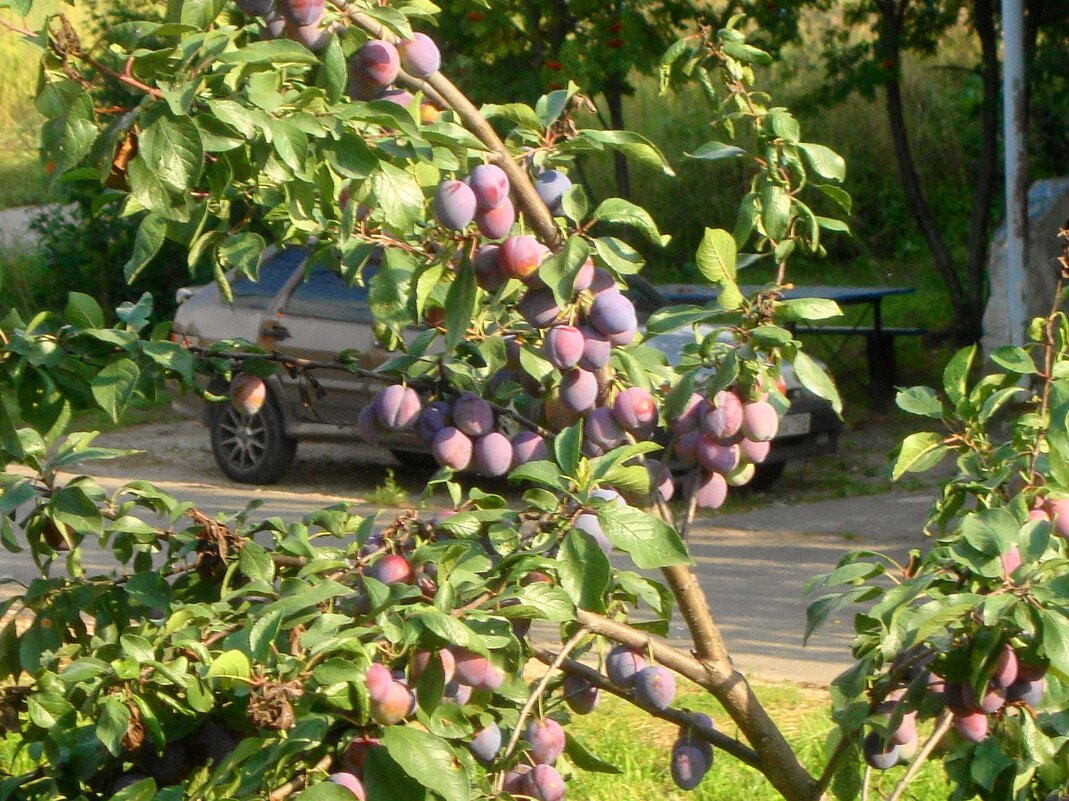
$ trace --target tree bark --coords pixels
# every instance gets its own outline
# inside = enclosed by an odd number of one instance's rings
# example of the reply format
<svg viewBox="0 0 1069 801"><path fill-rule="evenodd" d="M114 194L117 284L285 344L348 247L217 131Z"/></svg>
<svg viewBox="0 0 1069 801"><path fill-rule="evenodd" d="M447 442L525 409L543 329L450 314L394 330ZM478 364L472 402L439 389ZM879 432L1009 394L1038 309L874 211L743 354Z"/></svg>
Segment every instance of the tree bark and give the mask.
<svg viewBox="0 0 1069 801"><path fill-rule="evenodd" d="M623 110L623 81L618 74L614 73L608 76L604 93L609 112L611 127L616 130L623 130L625 126ZM629 165L625 155L615 150L613 154L615 179L618 196L629 200L631 194L630 185Z"/></svg>

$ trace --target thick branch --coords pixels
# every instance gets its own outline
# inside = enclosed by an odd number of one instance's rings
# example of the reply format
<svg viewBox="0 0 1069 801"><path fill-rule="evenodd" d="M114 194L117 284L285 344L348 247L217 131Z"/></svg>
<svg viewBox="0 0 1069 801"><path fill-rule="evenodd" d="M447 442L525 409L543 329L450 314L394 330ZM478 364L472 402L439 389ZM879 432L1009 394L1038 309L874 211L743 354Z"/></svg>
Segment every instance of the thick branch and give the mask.
<svg viewBox="0 0 1069 801"><path fill-rule="evenodd" d="M282 801L305 788L308 783L307 773L290 781L271 792L268 797L269 801ZM321 759L308 773L323 772L329 769L332 762L332 757L328 754Z"/></svg>
<svg viewBox="0 0 1069 801"><path fill-rule="evenodd" d="M680 709L670 708L663 711L641 707L646 712L652 716L683 727L689 727L693 733L748 765L755 768L760 768L760 757L753 749L733 738L715 729L708 729L698 723L692 714ZM605 676L597 670L580 662L570 659L566 659L559 663L559 667L563 672L580 677L600 690L613 694L633 704L638 705L633 693L618 688ZM535 648L533 654L535 658L547 665L555 663L559 655L545 648Z"/></svg>
<svg viewBox="0 0 1069 801"><path fill-rule="evenodd" d="M780 732L764 710L743 676L735 671L730 664L699 660L646 633L601 615L582 610L577 614L580 624L597 634L639 650L649 650L659 663L711 692L721 703L759 755L758 769L788 801L810 801L819 797L820 792L816 782L799 762Z"/></svg>

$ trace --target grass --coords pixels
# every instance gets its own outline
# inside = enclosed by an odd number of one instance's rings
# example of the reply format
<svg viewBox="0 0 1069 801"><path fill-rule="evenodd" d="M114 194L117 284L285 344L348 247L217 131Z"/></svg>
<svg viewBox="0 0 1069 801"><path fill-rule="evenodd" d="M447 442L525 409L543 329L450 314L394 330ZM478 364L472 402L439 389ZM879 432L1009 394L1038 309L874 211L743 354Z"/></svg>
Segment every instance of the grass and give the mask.
<svg viewBox="0 0 1069 801"><path fill-rule="evenodd" d="M678 731L671 724L655 719L619 698L605 697L594 714L574 718L568 731L596 754L621 769L619 776L578 772L568 784L569 796L587 801L626 801L653 798L669 801L771 801L781 798L759 772L720 752L715 756L713 768L694 792L683 792L672 783L669 773L669 751ZM830 719L827 691L788 683L756 685L756 693L811 773L819 774L824 764L824 742L834 725ZM917 801L933 801L949 797L950 789L939 764L925 764L907 796ZM723 710L709 695L692 687L682 690L676 705L711 715L721 731L735 736L735 728ZM904 772L904 767L874 776L874 788L889 792Z"/></svg>
<svg viewBox="0 0 1069 801"><path fill-rule="evenodd" d="M386 475L383 483L375 487L367 496L367 503L381 507L399 507L413 505L408 492L396 479L395 471L391 468L386 470Z"/></svg>

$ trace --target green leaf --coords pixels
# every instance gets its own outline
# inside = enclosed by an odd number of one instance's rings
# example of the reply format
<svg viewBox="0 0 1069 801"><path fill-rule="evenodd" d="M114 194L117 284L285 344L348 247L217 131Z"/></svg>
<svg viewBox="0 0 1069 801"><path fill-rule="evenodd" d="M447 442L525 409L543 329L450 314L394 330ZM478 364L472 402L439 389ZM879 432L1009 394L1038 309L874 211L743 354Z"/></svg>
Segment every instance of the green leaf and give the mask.
<svg viewBox="0 0 1069 801"><path fill-rule="evenodd" d="M667 245L671 238L667 235L662 236L656 224L647 211L629 201L619 198L609 198L602 202L594 212L593 219L598 221L625 225L635 228L645 236L653 244L663 246Z"/></svg>
<svg viewBox="0 0 1069 801"><path fill-rule="evenodd" d="M747 150L736 146L715 141L711 141L702 145L692 153L685 154L691 158L714 161L742 157L747 155Z"/></svg>
<svg viewBox="0 0 1069 801"><path fill-rule="evenodd" d="M619 274L626 275L636 273L641 270L645 263L641 254L624 241L614 237L599 237L594 240L594 245L598 256L607 267Z"/></svg>
<svg viewBox="0 0 1069 801"><path fill-rule="evenodd" d="M837 414L842 414L842 403L837 389L827 374L813 359L803 352L799 351L792 362L793 367L798 378L805 387L818 396L830 402Z"/></svg>
<svg viewBox="0 0 1069 801"><path fill-rule="evenodd" d="M464 260L447 293L445 307L445 336L444 347L447 353L453 351L457 344L466 333L474 315L477 288L473 266L469 260Z"/></svg>
<svg viewBox="0 0 1069 801"><path fill-rule="evenodd" d="M782 305L787 314L788 319L802 321L826 320L842 316L842 310L836 302L825 298L795 298L782 301Z"/></svg>
<svg viewBox="0 0 1069 801"><path fill-rule="evenodd" d="M95 299L88 295L78 292L71 292L68 296L64 317L67 323L79 328L102 328L106 324L103 311Z"/></svg>
<svg viewBox="0 0 1069 801"><path fill-rule="evenodd" d="M553 452L563 474L574 476L578 467L579 459L581 454L582 436L582 422L562 430L552 441Z"/></svg>
<svg viewBox="0 0 1069 801"><path fill-rule="evenodd" d="M940 461L948 449L944 443L944 436L935 432L917 432L908 436L896 452L893 463L892 472L892 479L897 480L907 472L921 472L930 468Z"/></svg>
<svg viewBox="0 0 1069 801"><path fill-rule="evenodd" d="M651 336L667 333L697 323L712 321L723 314L723 310L703 308L691 305L680 305L662 308L653 313L647 322L646 331Z"/></svg>
<svg viewBox="0 0 1069 801"><path fill-rule="evenodd" d="M519 466L508 475L510 483L525 481L541 484L562 492L567 488L560 474L560 469L555 463L548 461L534 461Z"/></svg>
<svg viewBox="0 0 1069 801"><path fill-rule="evenodd" d="M217 255L221 263L228 269L236 269L251 279L256 279L258 272L258 266L262 255L266 247L265 241L260 235L249 232L243 232L230 235L218 245Z"/></svg>
<svg viewBox="0 0 1069 801"><path fill-rule="evenodd" d="M952 404L956 405L967 395L967 381L977 350L977 344L960 349L950 360L944 370L943 377L945 391Z"/></svg>
<svg viewBox="0 0 1069 801"><path fill-rule="evenodd" d="M815 185L817 189L830 198L843 209L849 215L852 211L852 197L848 192L837 186L824 184Z"/></svg>
<svg viewBox="0 0 1069 801"><path fill-rule="evenodd" d="M138 153L158 179L178 191L185 192L191 188L199 177L203 164L204 155L199 130L189 118L173 118L161 116L144 130L138 140Z"/></svg>
<svg viewBox="0 0 1069 801"><path fill-rule="evenodd" d="M225 678L247 680L251 678L251 665L246 654L238 650L230 650L221 654L213 660L207 674L207 678Z"/></svg>
<svg viewBox="0 0 1069 801"><path fill-rule="evenodd" d="M533 109L526 105L518 103L508 104L487 104L482 106L480 110L483 117L487 119L493 119L497 118L504 119L530 131L538 133L542 133L542 126Z"/></svg>
<svg viewBox="0 0 1069 801"><path fill-rule="evenodd" d="M235 50L225 52L218 57L218 61L225 64L250 63L258 63L267 64L273 67L280 67L286 64L316 64L320 61L317 56L296 42L286 39L253 42Z"/></svg>
<svg viewBox="0 0 1069 801"><path fill-rule="evenodd" d="M978 551L990 557L996 557L1006 552L1010 546L1016 543L1019 527L1016 518L1008 510L1000 508L991 508L967 515L962 522L960 530L965 541Z"/></svg>
<svg viewBox="0 0 1069 801"><path fill-rule="evenodd" d="M658 518L629 506L610 503L599 510L598 517L604 532L612 544L630 554L636 566L642 569L650 569L682 564L690 564L691 560L677 532Z"/></svg>
<svg viewBox="0 0 1069 801"><path fill-rule="evenodd" d="M785 108L774 108L769 111L767 119L771 124L772 129L776 136L791 144L797 144L800 138L800 128L798 123L794 116Z"/></svg>
<svg viewBox="0 0 1069 801"><path fill-rule="evenodd" d="M942 419L943 413L943 406L935 391L925 386L916 386L900 391L896 394L896 403L902 410L912 414L937 419Z"/></svg>
<svg viewBox="0 0 1069 801"><path fill-rule="evenodd" d="M471 794L470 783L462 763L444 740L430 733L408 726L389 726L384 729L381 739L391 758L398 763L406 774L447 801L469 801Z"/></svg>
<svg viewBox="0 0 1069 801"><path fill-rule="evenodd" d="M812 143L800 143L798 147L805 157L810 169L822 178L835 181L840 183L844 181L846 176L846 162L841 156L831 149L823 145Z"/></svg>
<svg viewBox="0 0 1069 801"><path fill-rule="evenodd" d="M791 199L783 187L770 183L766 183L760 192L761 204L761 218L765 233L771 239L778 241L785 237L789 229L791 214Z"/></svg>
<svg viewBox="0 0 1069 801"><path fill-rule="evenodd" d="M129 726L131 717L129 708L116 695L110 695L105 698L102 710L97 720L95 731L98 738L113 756L119 756L123 750L122 739Z"/></svg>
<svg viewBox="0 0 1069 801"><path fill-rule="evenodd" d="M107 365L90 381L92 395L100 408L107 413L114 422L119 422L135 392L140 375L139 367L131 360L124 358Z"/></svg>
<svg viewBox="0 0 1069 801"><path fill-rule="evenodd" d="M578 272L590 254L590 246L582 237L574 236L568 238L562 249L540 266L538 274L551 290L559 306L564 307L574 296L573 286Z"/></svg>
<svg viewBox="0 0 1069 801"><path fill-rule="evenodd" d="M557 568L562 587L574 603L580 608L598 612L604 611L604 596L609 584L611 573L610 565L607 557L592 536L576 528L566 534L561 543L557 558Z"/></svg>
<svg viewBox="0 0 1069 801"><path fill-rule="evenodd" d="M671 176L676 175L667 160L658 148L647 138L631 131L588 129L584 129L576 139L581 140L592 140L624 154L624 155L649 164L659 169L665 174Z"/></svg>
<svg viewBox="0 0 1069 801"><path fill-rule="evenodd" d="M244 575L251 579L265 582L269 584L273 582L275 574L274 564L270 553L262 546L251 539L244 543L239 556L239 568Z"/></svg>
<svg viewBox="0 0 1069 801"><path fill-rule="evenodd" d="M386 224L400 231L409 231L421 215L424 201L422 190L413 175L387 162L380 162L377 170L372 176L372 189L376 204L383 210Z"/></svg>
<svg viewBox="0 0 1069 801"><path fill-rule="evenodd" d="M1069 674L1069 619L1060 611L1041 609L1039 614L1042 621L1041 640L1041 650L1048 658L1054 668L1063 674Z"/></svg>
<svg viewBox="0 0 1069 801"><path fill-rule="evenodd" d="M573 765L583 771L610 774L622 774L620 769L596 756L570 734L566 734L565 752Z"/></svg>
<svg viewBox="0 0 1069 801"><path fill-rule="evenodd" d="M1030 354L1022 348L1014 346L1004 346L993 351L990 356L992 361L1005 369L1018 374L1027 375L1037 372L1037 368Z"/></svg>
<svg viewBox="0 0 1069 801"><path fill-rule="evenodd" d="M706 278L717 285L723 285L734 282L736 278L737 252L735 240L730 233L722 229L706 229L696 255L697 265L699 269Z"/></svg>
<svg viewBox="0 0 1069 801"><path fill-rule="evenodd" d="M123 268L123 272L127 283L131 283L152 260L158 253L166 239L167 221L162 217L153 213L148 213L143 218L138 228L134 243L133 252Z"/></svg>

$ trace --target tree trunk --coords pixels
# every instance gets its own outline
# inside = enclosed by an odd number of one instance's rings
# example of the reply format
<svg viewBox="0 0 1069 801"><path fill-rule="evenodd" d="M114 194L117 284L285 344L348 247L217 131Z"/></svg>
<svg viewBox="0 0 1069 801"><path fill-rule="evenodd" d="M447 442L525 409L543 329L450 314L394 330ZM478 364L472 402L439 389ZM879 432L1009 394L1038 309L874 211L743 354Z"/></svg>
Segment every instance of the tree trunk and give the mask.
<svg viewBox="0 0 1069 801"><path fill-rule="evenodd" d="M964 324L963 334L972 341L980 335L987 294L987 264L992 202L994 196L998 171L998 114L1000 87L998 40L995 24L995 0L974 0L974 25L981 44L981 71L983 97L980 114L981 139L978 169L973 194L967 248L966 277L966 298L972 319L960 321Z"/></svg>
<svg viewBox="0 0 1069 801"><path fill-rule="evenodd" d="M619 74L611 74L607 79L604 94L608 105L611 127L616 130L621 130L625 127L622 104L623 100L623 82ZM613 155L616 186L618 195L623 198L630 198L630 182L629 167L626 157L618 151L614 151Z"/></svg>

